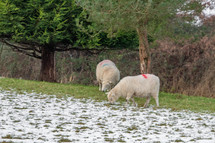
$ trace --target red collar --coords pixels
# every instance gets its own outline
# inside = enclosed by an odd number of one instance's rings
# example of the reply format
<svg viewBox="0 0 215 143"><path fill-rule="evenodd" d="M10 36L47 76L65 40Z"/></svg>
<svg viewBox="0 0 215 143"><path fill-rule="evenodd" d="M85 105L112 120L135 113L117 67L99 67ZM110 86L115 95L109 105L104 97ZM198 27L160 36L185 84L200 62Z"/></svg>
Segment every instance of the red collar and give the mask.
<svg viewBox="0 0 215 143"><path fill-rule="evenodd" d="M147 79L147 76L144 74L142 74L143 77Z"/></svg>

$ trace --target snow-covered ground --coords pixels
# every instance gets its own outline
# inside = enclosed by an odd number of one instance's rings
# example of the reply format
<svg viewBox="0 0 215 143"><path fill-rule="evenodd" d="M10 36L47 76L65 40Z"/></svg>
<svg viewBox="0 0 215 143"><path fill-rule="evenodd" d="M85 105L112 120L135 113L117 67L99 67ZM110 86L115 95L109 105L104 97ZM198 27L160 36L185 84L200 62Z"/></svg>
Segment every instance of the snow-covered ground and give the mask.
<svg viewBox="0 0 215 143"><path fill-rule="evenodd" d="M4 91L0 89L0 142L52 142L81 142L94 143L107 142L126 142L130 143L147 142L166 142L190 142L215 143L215 114L195 113L187 111L177 112L172 111L169 109L154 109L151 107L146 109L123 105L120 104L110 105L106 102L96 102L92 100L80 99L69 97L61 99L57 98L53 95L39 95L34 93L28 94L26 93L20 94L10 91Z"/></svg>

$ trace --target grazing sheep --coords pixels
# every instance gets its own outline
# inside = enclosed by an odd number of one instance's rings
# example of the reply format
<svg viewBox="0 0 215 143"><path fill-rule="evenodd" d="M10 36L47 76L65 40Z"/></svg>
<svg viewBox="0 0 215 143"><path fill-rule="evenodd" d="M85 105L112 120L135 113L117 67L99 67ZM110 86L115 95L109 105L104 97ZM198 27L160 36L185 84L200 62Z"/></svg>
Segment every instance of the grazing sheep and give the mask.
<svg viewBox="0 0 215 143"><path fill-rule="evenodd" d="M159 94L160 82L159 77L156 76L152 74L141 74L143 75L133 76L129 76L125 77L109 92L107 96L110 103L114 103L119 97L123 97L126 98L127 102L128 103L131 98L132 100L134 105L136 106L136 104L133 97L146 97L147 99L145 105L144 103L144 107L147 107L150 101L151 97L152 96L155 100L158 108L159 104L159 97L158 99Z"/></svg>
<svg viewBox="0 0 215 143"><path fill-rule="evenodd" d="M120 73L118 69L114 63L112 61L108 60L104 60L99 63L98 64L96 70L96 77L99 84L99 90L102 91L108 91L113 87L115 86L113 85L117 85L116 84L120 79Z"/></svg>

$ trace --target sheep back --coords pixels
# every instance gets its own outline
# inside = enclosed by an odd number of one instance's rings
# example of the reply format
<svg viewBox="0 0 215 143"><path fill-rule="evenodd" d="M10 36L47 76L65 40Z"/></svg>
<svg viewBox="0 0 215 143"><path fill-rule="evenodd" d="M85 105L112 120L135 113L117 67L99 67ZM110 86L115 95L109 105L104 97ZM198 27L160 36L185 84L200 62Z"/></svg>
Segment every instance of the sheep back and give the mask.
<svg viewBox="0 0 215 143"><path fill-rule="evenodd" d="M110 84L114 85L119 81L120 77L120 73L118 69L114 63L112 61L108 60L104 60L99 63L98 64L96 70L96 77L98 82L102 84L102 83L105 84L112 83ZM104 86L106 85L101 85Z"/></svg>
<svg viewBox="0 0 215 143"><path fill-rule="evenodd" d="M144 74L144 77L143 75L133 76L128 76L123 78L114 88L121 96L126 96L126 93L131 92L132 92L138 97L143 97L148 95L149 94L157 94L159 92L160 82L159 78L156 76L152 74Z"/></svg>

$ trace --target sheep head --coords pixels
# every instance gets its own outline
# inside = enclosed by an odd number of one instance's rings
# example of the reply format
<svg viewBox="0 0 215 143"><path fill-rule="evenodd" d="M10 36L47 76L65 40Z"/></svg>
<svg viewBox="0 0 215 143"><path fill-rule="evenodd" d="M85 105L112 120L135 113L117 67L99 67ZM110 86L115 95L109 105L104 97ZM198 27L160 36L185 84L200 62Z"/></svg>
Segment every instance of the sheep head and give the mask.
<svg viewBox="0 0 215 143"><path fill-rule="evenodd" d="M114 93L111 89L111 91L107 93L108 101L112 104L119 98L115 93L115 91Z"/></svg>
<svg viewBox="0 0 215 143"><path fill-rule="evenodd" d="M103 92L108 91L111 89L112 82L108 81L103 81L102 84L102 90Z"/></svg>

